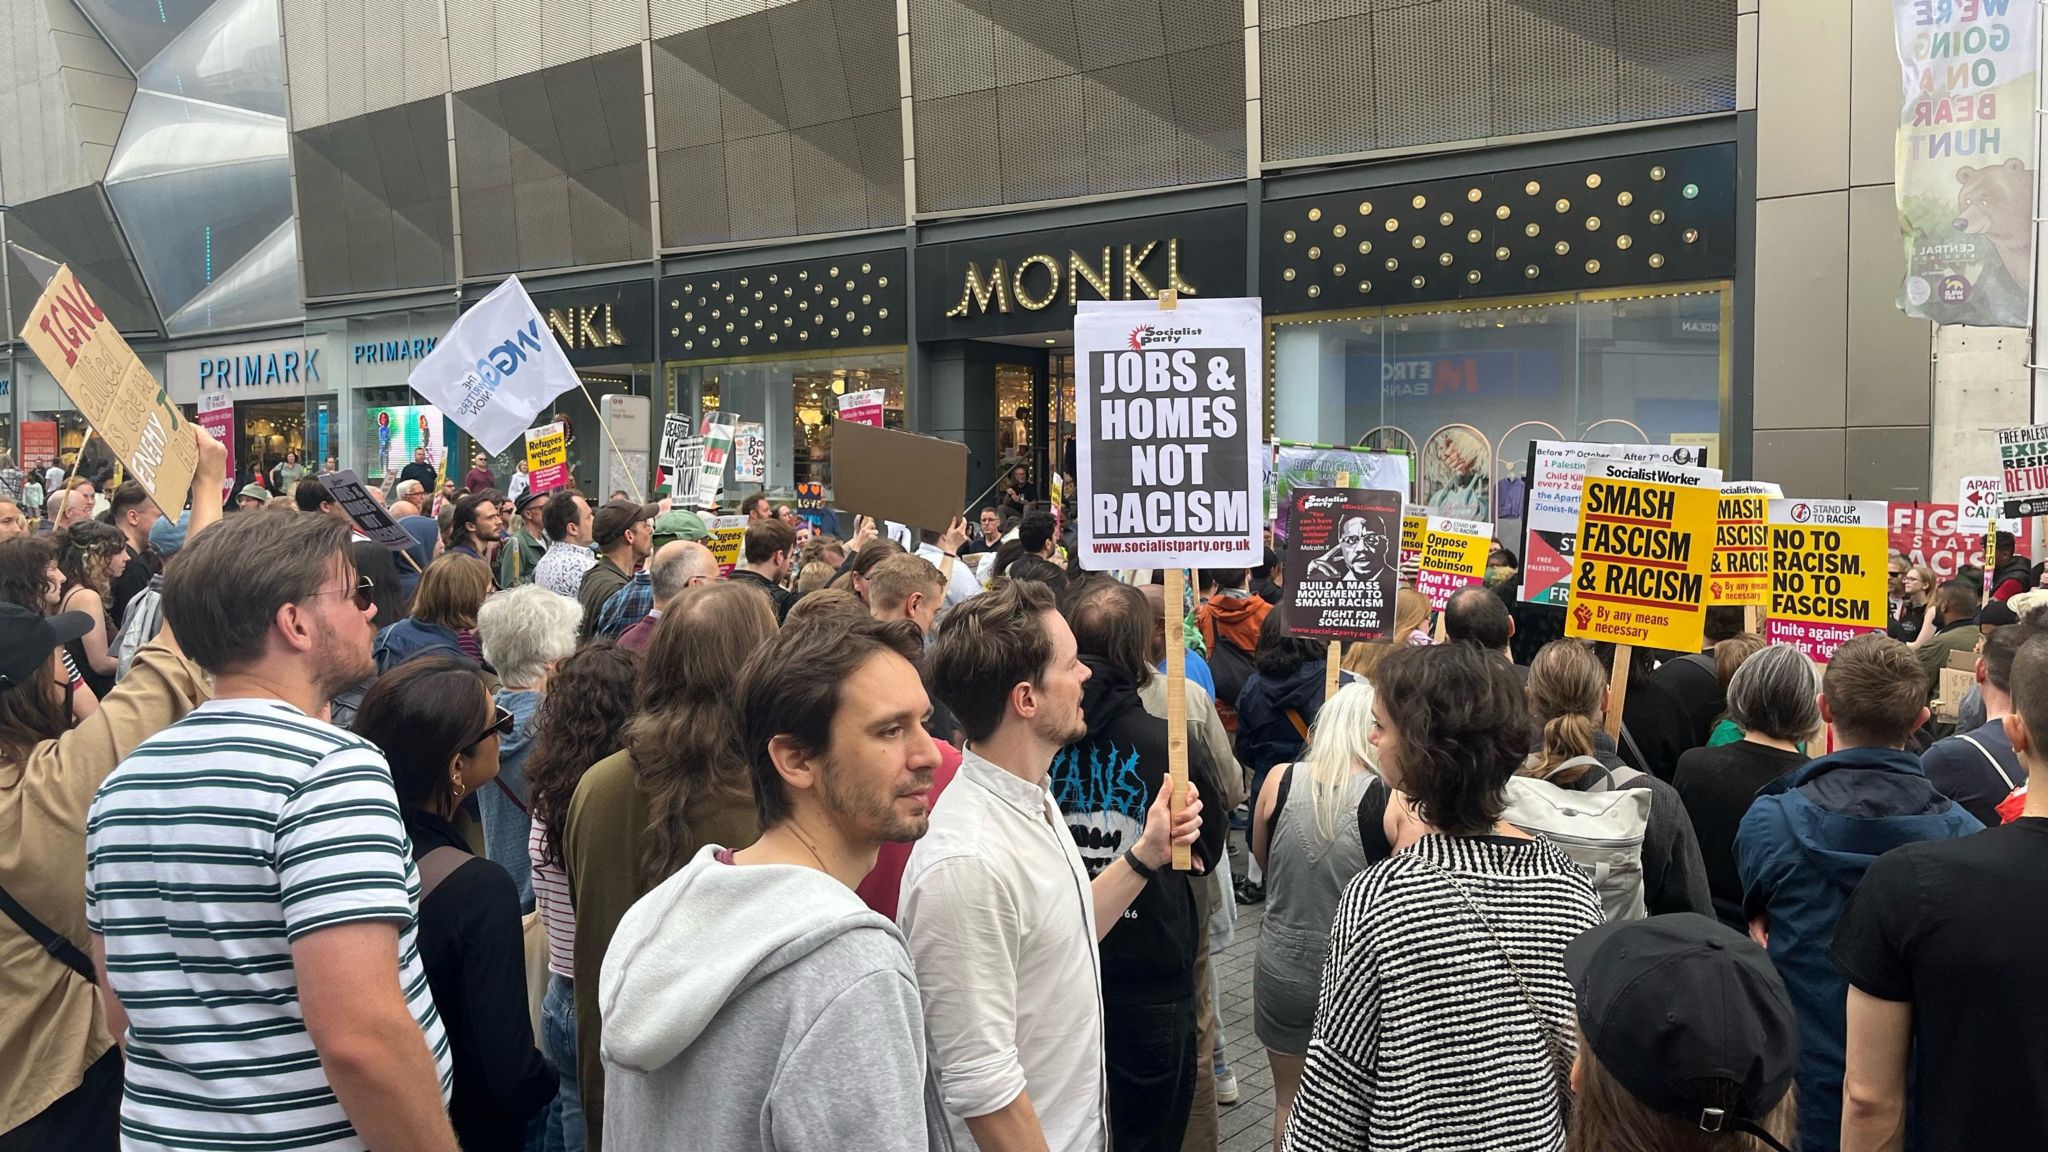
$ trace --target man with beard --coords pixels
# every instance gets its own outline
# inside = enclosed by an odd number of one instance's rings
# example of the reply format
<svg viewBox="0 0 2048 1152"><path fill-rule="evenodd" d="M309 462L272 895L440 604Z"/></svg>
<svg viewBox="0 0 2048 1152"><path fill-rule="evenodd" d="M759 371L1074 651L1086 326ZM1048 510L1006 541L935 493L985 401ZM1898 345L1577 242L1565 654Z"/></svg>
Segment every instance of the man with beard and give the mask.
<svg viewBox="0 0 2048 1152"><path fill-rule="evenodd" d="M929 1078L917 978L896 925L864 906L853 890L875 863L881 844L914 841L926 831L937 750L920 722L930 706L916 667L923 640L914 624L824 616L793 625L756 652L740 675L741 746L750 765L760 838L738 851L707 842L684 867L633 905L617 927L598 977L606 1084L604 1135L612 1152L647 1152L679 1146L727 1149L950 1149L947 1127Z"/></svg>
<svg viewBox="0 0 2048 1152"><path fill-rule="evenodd" d="M942 621L926 658L926 682L958 718L967 740L962 766L905 869L898 914L916 968L934 1066L955 1144L988 1152L1105 1152L1109 1136L1101 973L1096 946L1170 862L1173 843L1193 843L1201 829L1201 803L1191 793L1178 816L1170 810L1170 789L1161 788L1146 811L1142 831L1092 879L1046 783L1056 753L1088 733L1081 706L1089 670L1044 584L1013 581L958 605Z"/></svg>
<svg viewBox="0 0 2048 1152"><path fill-rule="evenodd" d="M1370 531L1364 517L1348 517L1341 523L1338 543L1308 565L1307 575L1310 579L1352 582L1374 582L1383 570L1387 551L1385 538Z"/></svg>
<svg viewBox="0 0 2048 1152"><path fill-rule="evenodd" d="M450 1051L414 944L419 883L385 759L373 745L321 720L329 698L371 676L374 607L354 568L347 521L327 516L231 516L187 546L166 574L161 611L188 657L213 677L213 698L139 745L103 783L87 819L87 926L109 1029L117 1036L143 1039L131 1053L121 1114L122 1131L157 1148L208 1149L244 1143L266 1147L457 1149L446 1108L451 1079Z"/></svg>

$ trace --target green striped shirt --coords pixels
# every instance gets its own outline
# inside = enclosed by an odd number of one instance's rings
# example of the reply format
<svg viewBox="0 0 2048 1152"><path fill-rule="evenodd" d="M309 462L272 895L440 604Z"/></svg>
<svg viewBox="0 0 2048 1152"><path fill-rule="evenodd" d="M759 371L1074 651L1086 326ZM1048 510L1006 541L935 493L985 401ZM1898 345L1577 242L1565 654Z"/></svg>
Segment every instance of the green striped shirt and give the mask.
<svg viewBox="0 0 2048 1152"><path fill-rule="evenodd" d="M90 931L104 939L109 982L129 1017L127 1066L120 1127L125 1151L290 1152L364 1148L325 1078L300 1010L291 945L310 931L372 919L399 925L399 982L439 1070L445 1102L451 1079L450 1055L414 941L419 884L386 762L375 746L276 700L210 701L140 745L100 787L87 821L87 914Z"/></svg>

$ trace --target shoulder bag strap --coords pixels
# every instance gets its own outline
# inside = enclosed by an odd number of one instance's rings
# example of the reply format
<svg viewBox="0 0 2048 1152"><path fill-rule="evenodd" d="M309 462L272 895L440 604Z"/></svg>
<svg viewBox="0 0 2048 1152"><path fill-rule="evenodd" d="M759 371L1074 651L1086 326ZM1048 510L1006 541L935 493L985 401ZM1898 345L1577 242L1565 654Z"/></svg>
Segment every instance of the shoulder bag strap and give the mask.
<svg viewBox="0 0 2048 1152"><path fill-rule="evenodd" d="M1418 855L1410 854L1413 859L1437 874L1452 889L1478 922L1503 959L1521 995L1545 1038L1560 1096L1561 1107L1568 1108L1570 1099L1570 1073L1574 1060L1573 1046L1565 1041L1544 1015L1508 949L1495 931L1489 919L1481 912L1464 887L1446 869Z"/></svg>
<svg viewBox="0 0 2048 1152"><path fill-rule="evenodd" d="M1309 738L1310 729L1297 709L1286 709L1285 715L1299 736L1305 740Z"/></svg>
<svg viewBox="0 0 2048 1152"><path fill-rule="evenodd" d="M2009 792L2017 787L1995 757L1980 742L1970 735L1958 733L1958 738L1967 742L1977 749L1984 757L2005 784Z"/></svg>
<svg viewBox="0 0 2048 1152"><path fill-rule="evenodd" d="M472 858L468 852L452 846L445 845L430 850L417 864L421 884L420 899L422 903L455 870Z"/></svg>
<svg viewBox="0 0 2048 1152"><path fill-rule="evenodd" d="M89 956L72 941L47 925L21 905L4 887L0 887L0 909L26 934L46 951L91 984L97 983L94 966Z"/></svg>
<svg viewBox="0 0 2048 1152"><path fill-rule="evenodd" d="M529 814L528 804L522 802L515 792L503 781L502 776L493 777L493 781L505 797L511 802L524 814Z"/></svg>
<svg viewBox="0 0 2048 1152"><path fill-rule="evenodd" d="M1625 723L1619 729L1620 737L1639 765L1643 765L1643 770L1647 770L1648 761Z"/></svg>

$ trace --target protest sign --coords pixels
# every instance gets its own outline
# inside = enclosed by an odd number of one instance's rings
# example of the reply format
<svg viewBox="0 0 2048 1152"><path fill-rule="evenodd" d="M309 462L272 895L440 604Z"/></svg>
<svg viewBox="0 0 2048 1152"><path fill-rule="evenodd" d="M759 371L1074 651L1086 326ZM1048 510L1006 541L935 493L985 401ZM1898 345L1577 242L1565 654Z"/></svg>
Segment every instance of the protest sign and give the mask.
<svg viewBox="0 0 2048 1152"><path fill-rule="evenodd" d="M1404 497L1400 491L1300 487L1289 490L1294 534L1287 540L1286 571L1290 574L1282 609L1287 630L1290 635L1345 641L1379 641L1391 634L1399 572L1398 535Z"/></svg>
<svg viewBox="0 0 2048 1152"><path fill-rule="evenodd" d="M1585 464L1565 635L1623 645L1697 652L1702 644L1721 478L1720 470L1602 458Z"/></svg>
<svg viewBox="0 0 2048 1152"><path fill-rule="evenodd" d="M730 573L740 560L748 518L744 515L722 515L708 518L705 525L711 533L703 542L718 562L722 576Z"/></svg>
<svg viewBox="0 0 2048 1152"><path fill-rule="evenodd" d="M943 531L959 513L966 486L967 450L964 444L892 429L858 424L842 424L833 432L832 484L837 508L917 528Z"/></svg>
<svg viewBox="0 0 2048 1152"><path fill-rule="evenodd" d="M1989 520L1997 516L2003 495L2003 476L1966 476L1961 479L1957 507L1957 531L1981 535L1987 530Z"/></svg>
<svg viewBox="0 0 2048 1152"><path fill-rule="evenodd" d="M1404 502L1400 551L1400 568L1404 579L1412 579L1419 570L1427 531L1428 511L1423 505Z"/></svg>
<svg viewBox="0 0 2048 1152"><path fill-rule="evenodd" d="M716 411L705 413L701 426L701 455L698 463L695 496L700 503L711 503L718 499L723 487L723 481L731 448L736 418L730 414Z"/></svg>
<svg viewBox="0 0 2048 1152"><path fill-rule="evenodd" d="M549 492L568 485L566 458L566 429L563 423L555 422L525 432L525 437L530 491L537 493Z"/></svg>
<svg viewBox="0 0 2048 1152"><path fill-rule="evenodd" d="M741 421L736 424L733 436L734 478L736 483L764 484L766 480L766 441L765 426L762 422Z"/></svg>
<svg viewBox="0 0 2048 1152"><path fill-rule="evenodd" d="M1343 487L1366 490L1392 490L1406 494L1409 490L1409 456L1344 448L1284 444L1276 446L1271 472L1274 546L1285 553L1290 532L1291 494L1296 488L1320 488Z"/></svg>
<svg viewBox="0 0 2048 1152"><path fill-rule="evenodd" d="M1524 522L1525 547L1522 558L1520 600L1560 605L1568 602L1581 483L1587 462L1597 458L1693 467L1706 465L1708 448L1696 445L1606 444L1536 440L1531 447L1530 475Z"/></svg>
<svg viewBox="0 0 2048 1152"><path fill-rule="evenodd" d="M1888 505L1888 547L1901 553L1909 563L1930 567L1941 581L1955 577L1963 565L1986 567L1985 534L1989 527L1988 519L1967 528L1957 505L1913 502L1893 502ZM2004 521L2010 531L2015 522Z"/></svg>
<svg viewBox="0 0 2048 1152"><path fill-rule="evenodd" d="M702 436L691 435L683 438L676 447L676 464L668 470L672 500L683 505L715 504L715 490L709 500L699 500L698 486L703 449Z"/></svg>
<svg viewBox="0 0 2048 1152"><path fill-rule="evenodd" d="M2048 424L2001 430L1998 435L2002 472L2002 506L1998 514L2005 518L2018 519L2048 513Z"/></svg>
<svg viewBox="0 0 2048 1152"><path fill-rule="evenodd" d="M234 431L233 399L230 394L222 392L206 392L199 399L197 423L225 447L226 455L222 497L224 502L233 494L237 472L235 454L236 438Z"/></svg>
<svg viewBox="0 0 2048 1152"><path fill-rule="evenodd" d="M24 467L46 468L57 461L59 452L59 439L58 426L55 421L23 421L20 425L21 460ZM228 470L228 476L236 475L231 465Z"/></svg>
<svg viewBox="0 0 2048 1152"><path fill-rule="evenodd" d="M1261 374L1265 360L1258 299L1183 300L1170 312L1148 301L1083 302L1076 315L1076 423L1079 560L1085 569L1252 566L1262 558L1260 435L1263 425Z"/></svg>
<svg viewBox="0 0 2048 1152"><path fill-rule="evenodd" d="M344 510L361 534L394 551L403 552L414 543L412 537L394 521L382 504L371 496L362 481L352 469L321 474L318 478L332 499Z"/></svg>
<svg viewBox="0 0 2048 1152"><path fill-rule="evenodd" d="M795 500L794 509L799 516L805 519L816 529L836 531L836 518L832 518L826 509L823 485L819 482L808 481L795 484ZM828 518L833 520L828 529Z"/></svg>
<svg viewBox="0 0 2048 1152"><path fill-rule="evenodd" d="M882 427L884 423L884 407L886 396L885 390L872 389L846 393L840 396L838 403L838 417L840 421L874 427Z"/></svg>
<svg viewBox="0 0 2048 1152"><path fill-rule="evenodd" d="M1817 662L1826 663L1841 645L1858 635L1885 629L1888 615L1886 505L1877 501L1817 501L1782 499L1770 501L1771 587L1766 640L1796 646Z"/></svg>
<svg viewBox="0 0 2048 1152"><path fill-rule="evenodd" d="M685 441L695 435L688 414L672 412L664 416L657 457L657 461L662 467L673 470L682 467L681 454Z"/></svg>
<svg viewBox="0 0 2048 1152"><path fill-rule="evenodd" d="M1783 497L1778 484L1754 481L1725 481L1720 490L1708 600L1708 604L1749 607L1766 605L1769 596L1768 499Z"/></svg>
<svg viewBox="0 0 2048 1152"><path fill-rule="evenodd" d="M1486 560L1491 548L1492 525L1486 522L1465 520L1430 514L1427 519L1416 588L1427 596L1433 608L1441 611L1458 589L1483 582Z"/></svg>
<svg viewBox="0 0 2048 1152"><path fill-rule="evenodd" d="M503 453L556 397L582 382L516 276L510 278L461 315L432 351L419 361L407 379L410 387L436 405L494 456Z"/></svg>
<svg viewBox="0 0 2048 1152"><path fill-rule="evenodd" d="M129 473L173 519L184 505L198 458L198 444L184 417L66 265L53 273L28 315L20 335Z"/></svg>

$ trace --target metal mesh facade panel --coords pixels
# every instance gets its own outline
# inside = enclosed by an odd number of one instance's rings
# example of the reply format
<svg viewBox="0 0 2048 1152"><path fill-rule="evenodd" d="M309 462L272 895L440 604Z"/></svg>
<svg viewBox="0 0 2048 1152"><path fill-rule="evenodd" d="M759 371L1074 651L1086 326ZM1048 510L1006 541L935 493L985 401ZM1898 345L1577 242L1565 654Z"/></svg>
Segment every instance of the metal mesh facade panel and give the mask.
<svg viewBox="0 0 2048 1152"><path fill-rule="evenodd" d="M441 42L438 6L432 0L283 0L282 10L292 123L295 129L310 128L440 95L448 90L448 72Z"/></svg>
<svg viewBox="0 0 2048 1152"><path fill-rule="evenodd" d="M943 211L1117 192L1243 176L1244 172L1242 6L1228 0L912 0L909 6L920 209Z"/></svg>
<svg viewBox="0 0 2048 1152"><path fill-rule="evenodd" d="M460 90L594 58L635 45L648 36L648 9L644 0L580 0L576 3L553 3L548 0L446 0L450 78Z"/></svg>
<svg viewBox="0 0 2048 1152"><path fill-rule="evenodd" d="M753 5L753 11L659 40L653 46L656 134L660 157L663 245L680 247L888 226L903 222L901 134L891 0L799 0L780 6Z"/></svg>
<svg viewBox="0 0 2048 1152"><path fill-rule="evenodd" d="M306 293L312 297L435 286L454 283L451 205L442 101L430 99L294 133L293 143Z"/></svg>
<svg viewBox="0 0 2048 1152"><path fill-rule="evenodd" d="M1263 152L1267 160L1288 160L1578 128L1732 110L1734 102L1735 14L1729 6L1667 0L1260 0Z"/></svg>
<svg viewBox="0 0 2048 1152"><path fill-rule="evenodd" d="M629 48L455 94L456 144L466 275L482 275L643 259L650 254L643 107L637 49Z"/></svg>
<svg viewBox="0 0 2048 1152"><path fill-rule="evenodd" d="M13 207L8 218L8 240L41 255L69 264L95 300L123 332L145 332L160 328L138 268L128 251L102 188L90 186ZM6 258L14 315L9 318L9 332L20 332L41 289L19 260L10 253Z"/></svg>

